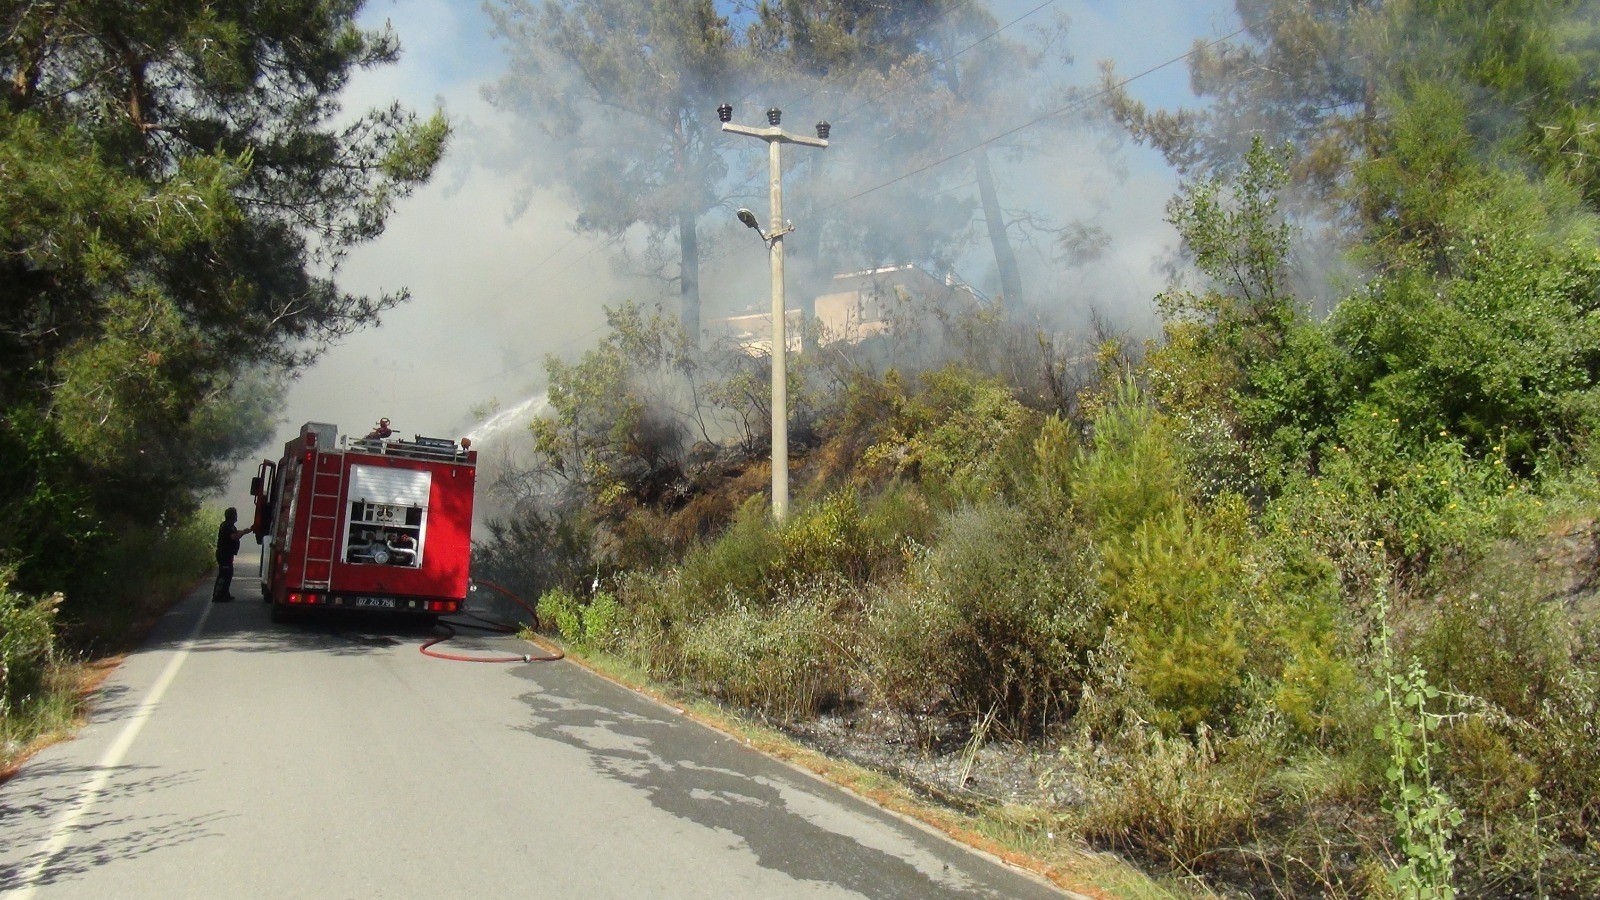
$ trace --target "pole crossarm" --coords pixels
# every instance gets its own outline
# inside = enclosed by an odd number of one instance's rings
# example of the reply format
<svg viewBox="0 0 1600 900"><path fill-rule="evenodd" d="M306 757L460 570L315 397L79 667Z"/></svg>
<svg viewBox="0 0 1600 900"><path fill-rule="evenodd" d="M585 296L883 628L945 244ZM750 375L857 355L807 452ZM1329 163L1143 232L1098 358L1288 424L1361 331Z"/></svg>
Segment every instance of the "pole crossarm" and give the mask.
<svg viewBox="0 0 1600 900"><path fill-rule="evenodd" d="M722 123L721 130L728 133L760 138L770 142L791 143L820 148L827 148L829 144L828 140L789 133L778 127L759 128L729 123Z"/></svg>

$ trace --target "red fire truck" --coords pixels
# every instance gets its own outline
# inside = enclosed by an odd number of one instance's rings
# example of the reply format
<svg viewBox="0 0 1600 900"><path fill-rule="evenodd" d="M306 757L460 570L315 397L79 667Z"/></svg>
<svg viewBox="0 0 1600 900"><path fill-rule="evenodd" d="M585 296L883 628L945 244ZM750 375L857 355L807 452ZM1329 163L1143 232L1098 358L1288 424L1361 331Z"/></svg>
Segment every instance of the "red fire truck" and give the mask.
<svg viewBox="0 0 1600 900"><path fill-rule="evenodd" d="M469 589L469 563L477 454L467 441L417 436L413 439L339 436L333 424L305 423L298 437L286 444L280 461L263 460L252 483L257 541L263 545L261 572L262 593L277 620L292 610L320 608L378 609L432 617L459 611Z"/></svg>

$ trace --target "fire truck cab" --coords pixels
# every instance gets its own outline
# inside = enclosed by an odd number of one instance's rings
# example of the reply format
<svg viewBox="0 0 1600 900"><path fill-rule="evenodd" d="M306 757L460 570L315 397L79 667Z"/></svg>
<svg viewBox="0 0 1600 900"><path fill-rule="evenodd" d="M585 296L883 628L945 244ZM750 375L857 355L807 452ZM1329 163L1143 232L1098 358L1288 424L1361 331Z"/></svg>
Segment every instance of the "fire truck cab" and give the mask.
<svg viewBox="0 0 1600 900"><path fill-rule="evenodd" d="M340 436L334 425L314 422L303 425L298 437L288 442L279 461L263 460L250 486L255 503L255 537L263 548L260 574L263 596L277 620L292 610L323 608L387 610L429 617L458 612L469 590L471 535L477 454L466 441L417 436L412 439Z"/></svg>

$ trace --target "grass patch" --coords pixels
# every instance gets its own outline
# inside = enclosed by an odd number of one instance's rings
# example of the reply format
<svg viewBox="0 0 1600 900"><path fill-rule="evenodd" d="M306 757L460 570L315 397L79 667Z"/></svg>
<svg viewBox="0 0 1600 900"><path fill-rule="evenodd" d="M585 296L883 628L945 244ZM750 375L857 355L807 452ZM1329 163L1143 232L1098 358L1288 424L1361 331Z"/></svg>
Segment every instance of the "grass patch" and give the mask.
<svg viewBox="0 0 1600 900"><path fill-rule="evenodd" d="M69 736L81 726L90 693L115 666L116 655L136 645L164 612L185 596L212 565L208 519L197 516L170 529L130 533L108 543L96 583L80 601L57 594L39 598L12 590L12 570L0 569L0 781L11 776L25 759L44 747Z"/></svg>
<svg viewBox="0 0 1600 900"><path fill-rule="evenodd" d="M80 726L86 707L87 695L105 674L99 667L82 663L50 664L41 680L38 694L27 703L0 717L0 782L9 779L26 759L39 750L68 737Z"/></svg>

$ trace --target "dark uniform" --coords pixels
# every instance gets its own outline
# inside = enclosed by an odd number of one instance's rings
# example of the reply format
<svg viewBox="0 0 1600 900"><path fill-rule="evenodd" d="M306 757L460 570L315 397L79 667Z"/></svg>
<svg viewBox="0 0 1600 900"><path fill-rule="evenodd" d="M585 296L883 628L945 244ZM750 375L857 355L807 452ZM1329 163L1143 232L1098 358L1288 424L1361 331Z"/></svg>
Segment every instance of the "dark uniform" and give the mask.
<svg viewBox="0 0 1600 900"><path fill-rule="evenodd" d="M212 602L222 602L234 599L230 593L234 559L240 548L242 536L249 532L235 528L237 509L230 508L225 511L223 522L219 526L216 545L216 561L219 568L213 592Z"/></svg>

